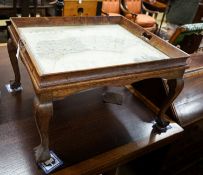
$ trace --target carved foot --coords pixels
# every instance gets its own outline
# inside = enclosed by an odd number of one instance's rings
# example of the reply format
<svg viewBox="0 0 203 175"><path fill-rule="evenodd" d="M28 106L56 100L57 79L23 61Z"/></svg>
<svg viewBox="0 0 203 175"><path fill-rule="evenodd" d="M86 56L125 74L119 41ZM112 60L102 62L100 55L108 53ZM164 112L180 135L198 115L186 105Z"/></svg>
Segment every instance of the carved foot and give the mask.
<svg viewBox="0 0 203 175"><path fill-rule="evenodd" d="M13 90L15 90L21 87L21 83L19 82L17 82L13 80L11 80L9 84L10 84L10 88Z"/></svg>
<svg viewBox="0 0 203 175"><path fill-rule="evenodd" d="M154 123L153 128L156 132L160 133L163 132L165 132L170 128L169 125L170 123L167 121L165 121L159 118L158 117L155 121L155 125Z"/></svg>
<svg viewBox="0 0 203 175"><path fill-rule="evenodd" d="M50 159L51 157L49 151L49 149L48 148L44 148L40 143L40 145L34 148L36 162L44 162Z"/></svg>

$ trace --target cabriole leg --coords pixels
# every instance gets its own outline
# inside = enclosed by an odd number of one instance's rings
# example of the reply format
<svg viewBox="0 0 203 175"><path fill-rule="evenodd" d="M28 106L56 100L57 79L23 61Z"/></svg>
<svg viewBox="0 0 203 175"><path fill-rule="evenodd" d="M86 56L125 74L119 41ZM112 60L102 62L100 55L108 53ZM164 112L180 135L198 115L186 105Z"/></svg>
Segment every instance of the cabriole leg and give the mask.
<svg viewBox="0 0 203 175"><path fill-rule="evenodd" d="M16 57L17 48L15 46L11 38L8 40L7 47L10 59L11 64L14 72L15 78L15 80L14 81L10 81L10 88L14 90L19 88L21 86L20 77L20 73L19 68L18 61Z"/></svg>
<svg viewBox="0 0 203 175"><path fill-rule="evenodd" d="M40 145L35 148L35 157L37 162L44 162L50 159L49 146L49 126L50 120L53 115L53 102L40 103L40 102L37 97L34 102L35 118L36 124L37 126L41 141Z"/></svg>
<svg viewBox="0 0 203 175"><path fill-rule="evenodd" d="M179 94L183 88L184 84L184 82L183 78L178 78L176 79L172 79L167 81L169 89L168 97L167 97L163 103L162 107L161 107L156 120L156 124L154 125L155 129L159 129L157 130L161 132L166 132L167 128L167 127L169 124L169 122L165 121L163 118L167 110L175 99Z"/></svg>

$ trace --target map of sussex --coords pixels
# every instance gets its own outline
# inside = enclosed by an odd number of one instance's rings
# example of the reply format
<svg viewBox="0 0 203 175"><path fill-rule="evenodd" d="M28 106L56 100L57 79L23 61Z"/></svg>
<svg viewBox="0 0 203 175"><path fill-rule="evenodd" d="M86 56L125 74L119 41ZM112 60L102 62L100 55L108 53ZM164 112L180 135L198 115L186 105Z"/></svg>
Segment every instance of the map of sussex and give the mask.
<svg viewBox="0 0 203 175"><path fill-rule="evenodd" d="M104 67L143 62L165 59L168 59L169 57L143 40L137 37L121 26L119 25L82 25L80 26L65 26L43 27L29 27L19 28L20 35L25 46L34 62L42 74L48 74L53 73L77 71Z"/></svg>

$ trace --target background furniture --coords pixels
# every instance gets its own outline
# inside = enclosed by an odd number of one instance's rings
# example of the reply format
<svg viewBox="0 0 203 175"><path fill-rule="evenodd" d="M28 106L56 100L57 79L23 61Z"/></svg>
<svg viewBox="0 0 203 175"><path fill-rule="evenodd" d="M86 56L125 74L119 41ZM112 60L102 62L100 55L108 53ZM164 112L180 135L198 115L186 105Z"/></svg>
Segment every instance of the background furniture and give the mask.
<svg viewBox="0 0 203 175"><path fill-rule="evenodd" d="M143 3L146 10L145 10L146 12L150 10L158 12L154 14L156 20L157 18L157 14L159 13L163 13L159 27L158 32L157 30L157 34L160 34L160 32L165 16L168 10L169 4L171 2L157 0L153 1L147 0L143 0ZM147 12L151 15L153 15L153 13Z"/></svg>
<svg viewBox="0 0 203 175"><path fill-rule="evenodd" d="M100 0L68 0L64 0L64 3L63 16L93 16L100 15L101 13L101 7L102 1Z"/></svg>
<svg viewBox="0 0 203 175"><path fill-rule="evenodd" d="M25 0L27 1L19 0L7 0L9 1L5 1L0 4L0 19L1 19L5 20L0 22L4 23L0 26L0 30L3 32L5 32L7 29L7 23L9 23L9 18L11 17L15 17L19 15L23 16L21 17L30 16L36 16L37 10L37 0L30 0L32 1Z"/></svg>
<svg viewBox="0 0 203 175"><path fill-rule="evenodd" d="M147 13L149 9L150 10L155 11L160 13L164 13L167 7L167 3L160 2L159 0L155 0L155 2L148 0L143 0L143 4L146 9L146 11ZM157 16L157 13L154 14L156 19ZM153 15L153 14L154 13L150 14Z"/></svg>
<svg viewBox="0 0 203 175"><path fill-rule="evenodd" d="M125 17L131 20L144 28L149 31L154 32L156 31L157 27L157 26L156 22L154 18L148 15L144 14L142 14L142 1L140 0L135 0L137 1L131 0L121 0L120 6L121 4L121 9ZM150 13L158 13L156 12L151 10Z"/></svg>
<svg viewBox="0 0 203 175"><path fill-rule="evenodd" d="M5 20L0 24L0 32L1 30L3 34L1 35L9 35L5 34L7 29L7 25L9 24L9 18L12 17L20 16L25 17L30 16L35 17L36 15L37 14L41 16L61 16L62 14L63 4L63 0L59 0L54 4L50 4L48 1L44 0L29 0L31 1L23 0L9 0L2 3L0 5L0 21L1 19ZM1 42L6 42L6 36L4 39L0 41Z"/></svg>
<svg viewBox="0 0 203 175"><path fill-rule="evenodd" d="M199 0L174 0L170 0L170 5L169 10L166 14L166 18L167 22L174 24L179 25L189 24L192 23L198 8L199 2Z"/></svg>
<svg viewBox="0 0 203 175"><path fill-rule="evenodd" d="M197 8L196 14L193 20L193 23L198 23L203 22L203 0L200 0L198 6L198 10Z"/></svg>
<svg viewBox="0 0 203 175"><path fill-rule="evenodd" d="M43 0L39 1L35 0L31 1L21 0L7 0L9 1L5 1L5 3L0 4L0 15L1 15L7 16L7 18L15 16L18 14L20 14L23 16L27 16L30 14L31 16L35 16L37 12L38 13L42 16L46 16L49 15L48 9L49 11L49 9L54 7L54 6L49 4L47 1Z"/></svg>
<svg viewBox="0 0 203 175"><path fill-rule="evenodd" d="M110 0L103 0L102 3L102 7L101 11L102 15L115 16L116 16L120 15L121 11L120 10L120 0L114 0L116 1Z"/></svg>
<svg viewBox="0 0 203 175"><path fill-rule="evenodd" d="M188 24L178 27L174 33L169 40L170 43L176 46L179 46L181 50L182 50L190 54L193 53L198 50L198 49L203 37L203 23L196 23L192 24Z"/></svg>

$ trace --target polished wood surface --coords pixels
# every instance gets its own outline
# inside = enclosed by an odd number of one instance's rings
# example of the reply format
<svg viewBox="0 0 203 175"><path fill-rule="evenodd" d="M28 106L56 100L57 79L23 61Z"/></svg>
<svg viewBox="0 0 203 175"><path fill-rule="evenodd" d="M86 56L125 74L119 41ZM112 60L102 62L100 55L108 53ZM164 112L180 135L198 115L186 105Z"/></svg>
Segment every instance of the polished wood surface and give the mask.
<svg viewBox="0 0 203 175"><path fill-rule="evenodd" d="M72 174L90 174L101 173L118 166L146 153L158 148L176 139L183 130L179 126L172 122L172 128L165 133L157 134L153 132L152 127L155 114L151 111L125 88L109 88L103 87L86 91L70 96L63 100L53 102L54 112L50 127L50 134L52 138L50 141L50 147L65 163L63 168L68 166L69 168L62 171L58 171L57 174L61 174L71 171ZM21 93L13 94L8 93L4 86L13 75L6 47L0 47L0 81L1 87L0 110L0 165L0 174L8 175L12 174L29 175L40 175L44 173L37 167L33 155L32 149L38 144L39 139L33 115L32 108L34 93L30 79L23 65L19 64L22 77L22 84L24 88ZM124 97L123 105L117 105L103 102L101 94L107 91L111 91L119 93Z"/></svg>
<svg viewBox="0 0 203 175"><path fill-rule="evenodd" d="M124 168L132 175L143 175L147 174L170 175L199 175L203 174L203 167L202 169L203 161L203 136L202 138L203 132L203 120L199 120L198 122L191 124L184 128L184 133L179 139L172 143L167 145L158 150L141 157L130 163ZM129 175L122 168L120 172L123 175Z"/></svg>
<svg viewBox="0 0 203 175"><path fill-rule="evenodd" d="M33 116L32 108L33 100L33 94L31 93L33 90L31 83L27 74L21 64L21 72L24 78L21 82L27 87L23 94L21 93L14 95L8 93L4 85L9 83L6 77L11 78L12 80L13 75L7 52L6 46L0 47L0 84L1 88L0 107L0 145L1 149L0 154L0 174L7 174L5 175L15 174L30 175L28 174L39 175L43 174L38 169L33 158L32 150L34 146L36 146L39 141L38 135Z"/></svg>
<svg viewBox="0 0 203 175"><path fill-rule="evenodd" d="M203 85L203 54L201 53L191 54L190 64L190 68L185 72L184 79L186 84L183 90L180 94L180 95L174 102L174 110L177 112L175 113L180 120L182 126L186 126L192 123L200 120L203 119L203 109L201 104L202 104L203 99L202 95L203 93L202 89Z"/></svg>
<svg viewBox="0 0 203 175"><path fill-rule="evenodd" d="M182 77L187 65L186 60L190 56L172 46L151 33L147 32L142 28L121 16L115 17L74 17L65 18L67 17L55 18L12 18L11 21L12 25L8 28L11 36L12 42L8 42L8 48L16 47L20 40L18 29L18 27L37 26L77 25L86 24L84 25L120 24L133 34L147 41L151 45L157 48L168 56L170 57L170 59L166 59L154 61L129 64L93 69L81 71L66 72L51 74L40 74L39 71L33 62L35 61L26 48L20 48L20 53L21 59L25 65L32 81L36 96L37 101L34 106L37 122L36 122L41 140L40 146L37 147L36 154L36 159L38 162L47 160L51 157L48 155L49 139L48 135L49 121L52 115L52 101L63 98L69 95L85 90L96 87L107 86L123 86L145 79L157 77L168 79L168 85L173 88L169 88L169 95L167 99L165 99L164 104L160 109L156 121L155 127L162 132L166 132L169 122L164 120L165 112L182 89L183 85ZM12 56L15 54L10 54L10 59L16 61L16 56ZM16 70L16 64L13 68L15 73L19 74ZM20 82L15 81L14 83L18 84ZM19 78L19 75L15 76ZM43 115L45 117L39 117Z"/></svg>

